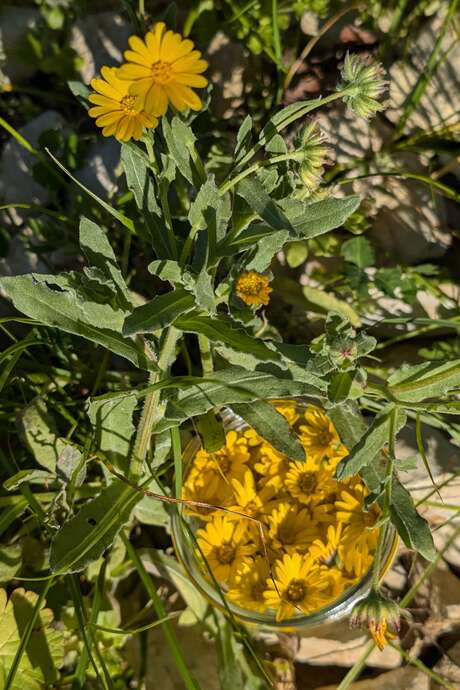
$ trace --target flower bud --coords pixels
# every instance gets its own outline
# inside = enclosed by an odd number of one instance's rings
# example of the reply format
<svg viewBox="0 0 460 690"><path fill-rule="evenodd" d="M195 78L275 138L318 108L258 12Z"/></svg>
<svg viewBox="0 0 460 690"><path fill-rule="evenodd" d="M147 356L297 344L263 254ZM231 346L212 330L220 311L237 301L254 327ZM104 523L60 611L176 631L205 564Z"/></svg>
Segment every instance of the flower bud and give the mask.
<svg viewBox="0 0 460 690"><path fill-rule="evenodd" d="M299 174L307 190L310 194L314 192L320 183L323 172L323 166L330 149L324 144L326 138L316 122L311 122L302 131L297 141L297 150L299 153L300 163Z"/></svg>
<svg viewBox="0 0 460 690"><path fill-rule="evenodd" d="M343 99L350 109L358 116L367 119L379 111L385 109L385 104L378 101L386 88L388 82L383 78L384 72L382 66L378 63L374 63L361 57L347 53L341 72L342 81L338 86L338 91L345 91Z"/></svg>
<svg viewBox="0 0 460 690"><path fill-rule="evenodd" d="M351 627L367 628L380 650L382 650L388 641L394 638L400 627L400 610L398 604L386 598L373 588L365 599L360 600L353 608L350 618L350 623Z"/></svg>

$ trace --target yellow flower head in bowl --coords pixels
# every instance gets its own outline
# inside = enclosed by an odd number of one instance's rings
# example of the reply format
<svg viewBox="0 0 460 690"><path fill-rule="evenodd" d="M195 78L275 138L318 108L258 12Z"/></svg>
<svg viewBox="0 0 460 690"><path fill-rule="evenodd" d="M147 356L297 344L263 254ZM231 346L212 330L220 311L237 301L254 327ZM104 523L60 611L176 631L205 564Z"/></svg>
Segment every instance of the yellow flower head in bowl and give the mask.
<svg viewBox="0 0 460 690"><path fill-rule="evenodd" d="M120 77L130 82L130 93L141 98L146 111L157 117L164 116L170 104L180 112L189 108L198 112L203 106L200 98L192 89L206 87L209 81L201 74L208 68L208 63L202 59L200 51L194 50L193 41L184 38L179 34L167 29L163 22L159 22L145 35L144 40L136 36L131 36L129 40L130 49L124 55L126 62L120 69Z"/></svg>

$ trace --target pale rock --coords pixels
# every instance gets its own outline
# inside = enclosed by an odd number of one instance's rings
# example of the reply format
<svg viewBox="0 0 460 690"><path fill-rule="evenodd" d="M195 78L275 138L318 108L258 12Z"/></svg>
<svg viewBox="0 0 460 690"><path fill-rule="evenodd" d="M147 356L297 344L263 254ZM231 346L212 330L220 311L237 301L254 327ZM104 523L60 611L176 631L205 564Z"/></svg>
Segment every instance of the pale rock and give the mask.
<svg viewBox="0 0 460 690"><path fill-rule="evenodd" d="M207 75L214 86L212 106L213 111L217 118L229 119L244 102L245 80L245 71L248 64L247 54L241 44L232 42L224 32L218 31L211 40L208 47L206 56L209 61L209 70Z"/></svg>
<svg viewBox="0 0 460 690"><path fill-rule="evenodd" d="M328 665L346 667L350 667L360 659L369 641L369 636L362 631L350 628L348 620L334 622L329 627L329 631L325 628L315 636L301 637L299 641L299 645L295 658L296 663L307 663L314 666L319 665ZM398 652L387 645L382 652L376 648L368 658L366 664L371 667L391 669L401 665L401 658Z"/></svg>
<svg viewBox="0 0 460 690"><path fill-rule="evenodd" d="M49 270L44 262L31 249L29 245L29 241L33 231L26 229L17 230L10 241L7 257L0 259L0 277L12 276L33 273L45 273ZM4 316L11 314L14 312L11 302L0 290L0 314Z"/></svg>
<svg viewBox="0 0 460 690"><path fill-rule="evenodd" d="M394 592L402 592L406 586L407 582L407 573L402 564L397 561L396 560L392 566L386 574L383 580L383 584Z"/></svg>
<svg viewBox="0 0 460 690"><path fill-rule="evenodd" d="M301 29L303 33L309 36L316 36L319 31L319 19L318 15L314 12L307 10L303 14L301 18L300 25Z"/></svg>
<svg viewBox="0 0 460 690"><path fill-rule="evenodd" d="M0 201L5 204L26 202L46 206L50 199L50 191L33 179L32 168L37 162L37 158L22 147L14 138L10 138L4 147L0 161ZM31 144L36 147L41 134L48 130L62 129L64 125L64 120L58 112L48 109L29 122L17 131ZM32 211L21 209L11 209L10 214L15 224L19 225ZM7 216L3 214L6 223L10 222Z"/></svg>
<svg viewBox="0 0 460 690"><path fill-rule="evenodd" d="M0 70L12 84L26 80L33 76L38 68L36 62L27 58L26 47L26 34L36 26L40 18L40 13L38 9L6 5L0 8Z"/></svg>
<svg viewBox="0 0 460 690"><path fill-rule="evenodd" d="M451 687L460 687L460 640L453 645L453 646L448 649L446 654L440 659L434 667L433 670L445 679L449 683ZM442 690L446 687L433 681L430 690Z"/></svg>
<svg viewBox="0 0 460 690"><path fill-rule="evenodd" d="M460 108L460 91L458 87L458 67L460 59L460 44L456 41L453 24L441 43L441 52L447 51L430 81L416 108L406 124L405 131L410 133L421 129L425 131L441 126L454 125ZM404 103L415 85L421 73L425 70L428 59L433 50L443 23L445 12L440 11L423 23L418 37L411 37L408 54L403 60L394 63L390 69L390 108L385 112L388 119L397 123L402 115Z"/></svg>
<svg viewBox="0 0 460 690"><path fill-rule="evenodd" d="M349 690L434 690L427 675L418 669L408 666L409 667L400 668L387 672L375 677L355 682L349 686ZM319 686L316 690L336 690L337 685Z"/></svg>
<svg viewBox="0 0 460 690"><path fill-rule="evenodd" d="M82 64L79 70L80 76L85 83L89 83L94 76L99 73L102 66L118 66L123 60L123 51L128 48L128 38L131 33L128 21L120 14L110 11L94 14L90 14L74 23L71 29L70 46L82 59Z"/></svg>
<svg viewBox="0 0 460 690"><path fill-rule="evenodd" d="M118 141L113 138L103 138L101 137L88 148L84 167L76 172L75 176L80 182L97 195L105 198L113 196L117 186L117 169L120 163L120 157L121 147Z"/></svg>

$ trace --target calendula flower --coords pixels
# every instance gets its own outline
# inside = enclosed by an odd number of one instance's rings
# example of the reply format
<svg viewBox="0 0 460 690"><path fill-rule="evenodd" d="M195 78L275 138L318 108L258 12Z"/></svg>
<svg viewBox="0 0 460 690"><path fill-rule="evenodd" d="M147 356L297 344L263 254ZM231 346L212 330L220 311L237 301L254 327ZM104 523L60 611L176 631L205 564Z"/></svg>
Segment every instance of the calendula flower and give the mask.
<svg viewBox="0 0 460 690"><path fill-rule="evenodd" d="M267 579L267 589L264 595L267 607L274 609L276 613L276 620L281 621L294 615L300 613L308 614L325 606L330 598L328 592L331 582L327 571L320 568L310 559L296 553L284 555L283 559L274 564L274 581Z"/></svg>
<svg viewBox="0 0 460 690"><path fill-rule="evenodd" d="M364 508L364 498L366 493L362 484L355 483L354 489L345 489L340 492L339 498L335 502L337 520L344 522L344 530L342 543L339 552L344 566L348 572L353 573L358 577L364 575L368 570L372 562L377 543L379 530L374 526L379 516L379 509L374 505L365 513Z"/></svg>
<svg viewBox="0 0 460 690"><path fill-rule="evenodd" d="M198 530L197 535L198 544L210 567L217 581L221 583L231 584L238 570L256 550L256 546L249 541L249 535L245 519L237 521L230 520L227 515L215 515L212 521L207 524L205 529Z"/></svg>
<svg viewBox="0 0 460 690"><path fill-rule="evenodd" d="M269 564L267 560L264 556L258 556L244 564L236 574L234 584L228 592L228 598L242 608L262 612L266 610L267 606L264 595L266 588L266 582L270 574Z"/></svg>
<svg viewBox="0 0 460 690"><path fill-rule="evenodd" d="M305 423L299 426L300 436L300 440L307 453L307 456L317 460L327 459L336 455L336 450L340 443L340 439L334 426L323 410L314 406L309 406L304 414Z"/></svg>
<svg viewBox="0 0 460 690"><path fill-rule="evenodd" d="M351 627L367 628L375 641L379 649L382 650L389 640L394 639L400 627L400 610L398 605L394 602L386 598L374 589L372 589L368 596L356 604L351 612L350 623Z"/></svg>
<svg viewBox="0 0 460 690"><path fill-rule="evenodd" d="M268 521L270 548L277 550L284 550L288 552L305 552L312 543L317 535L318 525L312 520L310 512L306 508L302 508L297 505L285 502L280 504L271 514Z"/></svg>
<svg viewBox="0 0 460 690"><path fill-rule="evenodd" d="M235 284L235 293L246 305L253 306L268 305L269 301L269 296L273 289L269 287L269 280L268 276L262 274L252 270L241 273L238 277Z"/></svg>
<svg viewBox="0 0 460 690"><path fill-rule="evenodd" d="M120 77L130 82L130 93L141 98L147 111L157 117L164 116L170 103L180 112L188 108L197 111L202 108L202 101L193 89L207 87L208 81L202 74L209 65L201 56L201 52L194 50L193 41L184 38L179 34L167 29L163 22L159 22L145 35L144 40L136 36L130 36L129 43L131 50L127 50L124 54L126 62L120 69Z"/></svg>
<svg viewBox="0 0 460 690"><path fill-rule="evenodd" d="M326 495L331 494L335 489L337 483L332 481L330 472L321 467L318 469L314 460L309 457L306 462L296 461L291 461L284 482L287 490L293 498L306 505L312 505L320 503L325 499Z"/></svg>
<svg viewBox="0 0 460 690"><path fill-rule="evenodd" d="M152 128L157 126L158 122L157 118L145 111L141 100L129 92L129 83L121 79L119 75L119 69L106 67L102 67L101 72L102 78L96 78L91 81L91 86L95 92L90 94L89 99L95 106L89 109L89 115L96 119L96 125L102 128L102 135L107 136L113 136L121 141L127 141L131 139L140 139L145 128Z"/></svg>

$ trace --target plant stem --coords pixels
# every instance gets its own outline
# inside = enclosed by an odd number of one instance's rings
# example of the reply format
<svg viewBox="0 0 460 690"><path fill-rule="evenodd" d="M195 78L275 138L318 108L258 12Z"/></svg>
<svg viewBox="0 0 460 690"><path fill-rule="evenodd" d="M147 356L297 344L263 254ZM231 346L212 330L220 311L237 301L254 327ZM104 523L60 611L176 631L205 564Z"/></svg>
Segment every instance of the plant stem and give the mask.
<svg viewBox="0 0 460 690"><path fill-rule="evenodd" d="M182 454L181 441L179 427L175 426L170 431L173 456L174 460L175 476L175 492L176 498L181 498L182 492Z"/></svg>
<svg viewBox="0 0 460 690"><path fill-rule="evenodd" d="M201 357L202 369L203 377L209 376L213 374L214 370L211 347L210 342L208 338L202 335L198 335L198 339Z"/></svg>
<svg viewBox="0 0 460 690"><path fill-rule="evenodd" d="M458 690L441 676L428 667L419 659L411 656L401 647L393 642L389 642L390 646L399 652L399 653L406 662L414 666L424 673L436 683L449 690Z"/></svg>
<svg viewBox="0 0 460 690"><path fill-rule="evenodd" d="M130 464L129 471L129 478L136 482L142 475L145 461L150 446L152 431L155 426L161 418L163 409L160 403L161 389L155 389L146 396L142 413L137 432L133 453ZM153 372L149 378L149 384L157 384L167 372L174 352L179 333L173 326L170 326L166 333L164 343L162 347L158 361L158 371Z"/></svg>
<svg viewBox="0 0 460 690"><path fill-rule="evenodd" d="M352 667L348 672L339 685L336 690L348 690L348 689L356 678L358 678L365 666L366 661L374 649L376 644L371 640L368 645L365 649L361 657Z"/></svg>
<svg viewBox="0 0 460 690"><path fill-rule="evenodd" d="M224 194L246 177L254 173L261 167L266 167L280 162L284 162L292 160L301 159L304 155L303 153L295 151L275 156L274 156L266 160L258 161L251 166L240 172L239 174L225 182L219 187L219 193Z"/></svg>

